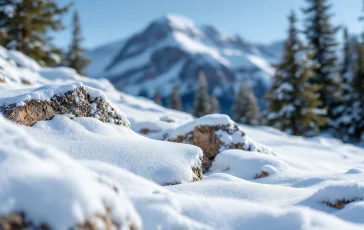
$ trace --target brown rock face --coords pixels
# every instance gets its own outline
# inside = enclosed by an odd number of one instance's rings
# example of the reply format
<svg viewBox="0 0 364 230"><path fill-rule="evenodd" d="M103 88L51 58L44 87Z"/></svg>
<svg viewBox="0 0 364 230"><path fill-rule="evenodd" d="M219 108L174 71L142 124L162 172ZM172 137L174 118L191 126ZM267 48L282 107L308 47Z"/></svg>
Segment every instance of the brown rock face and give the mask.
<svg viewBox="0 0 364 230"><path fill-rule="evenodd" d="M239 127L235 124L233 125L217 125L211 126L205 125L195 126L192 132L186 133L185 135L181 135L176 138L167 137L167 141L191 144L197 146L201 148L203 152L203 160L202 167L204 172L208 171L212 164L212 162L218 153L227 149L240 149L248 151L255 151L259 152L270 153L270 151L264 147L256 145L247 138L245 133L239 129ZM231 138L237 138L238 141L229 142L225 144L223 136Z"/></svg>
<svg viewBox="0 0 364 230"><path fill-rule="evenodd" d="M30 127L38 121L52 119L53 116L59 114L70 114L77 117L94 117L103 122L109 122L127 127L129 127L129 122L114 110L107 101L100 97L92 98L88 95L84 87L81 86L64 94L55 96L49 101L39 101L35 100L25 101L25 105L19 105L13 104L0 106L0 113L10 120Z"/></svg>
<svg viewBox="0 0 364 230"><path fill-rule="evenodd" d="M263 178L269 176L269 173L264 171L260 171L262 172L256 176L255 179Z"/></svg>
<svg viewBox="0 0 364 230"><path fill-rule="evenodd" d="M335 203L328 202L324 202L325 204L329 206L337 209L341 209L344 208L345 205L355 201L359 200L361 199L357 199L353 200L339 200Z"/></svg>

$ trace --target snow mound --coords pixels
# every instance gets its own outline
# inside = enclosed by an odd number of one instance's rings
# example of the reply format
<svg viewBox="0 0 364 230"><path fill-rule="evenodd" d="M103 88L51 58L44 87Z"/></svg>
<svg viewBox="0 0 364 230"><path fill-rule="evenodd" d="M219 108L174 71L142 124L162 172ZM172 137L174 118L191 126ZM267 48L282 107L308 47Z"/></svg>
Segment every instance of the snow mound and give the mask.
<svg viewBox="0 0 364 230"><path fill-rule="evenodd" d="M120 226L124 229L129 229L133 227L140 229L141 223L132 205L121 191L117 192L94 173L81 166L67 156L57 150L47 147L38 143L19 127L7 121L0 116L0 157L0 217L5 217L12 214L23 214L28 222L35 228L44 225L53 229L66 230L88 223L100 222L102 218L109 218L115 226Z"/></svg>
<svg viewBox="0 0 364 230"><path fill-rule="evenodd" d="M347 203L364 199L364 183L356 181L342 181L338 182L333 182L330 184L325 186L317 191L313 196L314 199L320 202L327 202L329 206L334 206L340 202L344 202L341 206L336 208L341 208Z"/></svg>
<svg viewBox="0 0 364 230"><path fill-rule="evenodd" d="M364 201L360 201L358 202L354 202L346 205L344 209L340 210L333 214L347 221L363 224L364 224L364 220L363 216L364 210Z"/></svg>
<svg viewBox="0 0 364 230"><path fill-rule="evenodd" d="M244 179L251 180L258 176L262 171L267 172L270 176L281 172L294 171L294 169L274 156L263 154L256 154L252 152L245 151L239 150L226 150L217 155L210 169L210 173L217 173L221 172L238 177Z"/></svg>
<svg viewBox="0 0 364 230"><path fill-rule="evenodd" d="M273 152L264 146L255 143L226 115L215 114L211 115L207 115L179 127L166 134L166 140L179 143L185 143L195 145L201 148L204 153L203 167L206 172L211 166L211 162L213 161L217 154L227 149L241 149L254 152L260 152L269 154L273 154Z"/></svg>
<svg viewBox="0 0 364 230"><path fill-rule="evenodd" d="M32 126L27 128L29 133L38 140L44 143L47 143L60 149L77 159L90 160L96 160L109 163L128 170L136 174L156 182L161 185L190 182L202 178L201 172L196 176L193 172L200 170L202 152L199 148L192 146L166 142L149 139L139 135L125 127L100 122L96 119L79 117L71 119L66 116L55 116L52 120L46 121L41 121Z"/></svg>

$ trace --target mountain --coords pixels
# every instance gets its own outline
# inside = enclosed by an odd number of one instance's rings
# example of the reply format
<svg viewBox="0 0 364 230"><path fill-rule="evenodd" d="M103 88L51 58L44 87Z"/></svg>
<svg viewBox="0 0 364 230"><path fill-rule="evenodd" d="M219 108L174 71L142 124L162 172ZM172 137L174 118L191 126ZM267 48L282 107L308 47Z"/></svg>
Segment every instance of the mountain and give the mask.
<svg viewBox="0 0 364 230"><path fill-rule="evenodd" d="M198 74L201 70L206 74L210 89L210 93L215 93L222 104L223 112L228 113L234 98L235 93L241 80L252 85L258 98L262 100L265 90L270 86L271 78L274 72L272 65L280 59L283 42L278 42L268 45L257 45L246 41L239 36L230 36L211 26L198 26L192 21L182 16L174 15L168 15L153 21L142 31L124 40L104 45L88 51L87 56L93 60L88 69L89 75L96 78L107 78L119 89L133 95L139 95L151 98L158 87L166 104L174 84L178 84L183 98L185 110L189 109L193 101L193 95L197 85Z"/></svg>

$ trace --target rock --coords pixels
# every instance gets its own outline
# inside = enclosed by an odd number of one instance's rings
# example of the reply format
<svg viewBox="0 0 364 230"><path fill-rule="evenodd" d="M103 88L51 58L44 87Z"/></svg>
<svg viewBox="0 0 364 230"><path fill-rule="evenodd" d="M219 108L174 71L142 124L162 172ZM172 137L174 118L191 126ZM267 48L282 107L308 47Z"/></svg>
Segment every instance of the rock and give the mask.
<svg viewBox="0 0 364 230"><path fill-rule="evenodd" d="M25 100L20 103L4 104L0 106L0 112L8 119L20 124L31 126L38 121L52 119L54 115L65 114L70 114L77 117L93 117L103 122L108 122L124 126L130 128L129 121L122 115L116 112L114 108L102 97L91 97L87 92L85 87L81 85L73 90L53 96L50 100L39 100L33 99L29 100Z"/></svg>
<svg viewBox="0 0 364 230"><path fill-rule="evenodd" d="M329 206L337 209L341 209L344 208L345 205L349 203L356 201L354 200L350 201L344 200L339 200L335 203L328 202L324 202L325 204Z"/></svg>
<svg viewBox="0 0 364 230"><path fill-rule="evenodd" d="M255 179L263 178L269 176L269 173L264 171L260 171L262 172L256 176Z"/></svg>
<svg viewBox="0 0 364 230"><path fill-rule="evenodd" d="M23 79L21 81L22 84L27 85L32 85L32 83L30 81Z"/></svg>
<svg viewBox="0 0 364 230"><path fill-rule="evenodd" d="M217 154L227 149L241 149L247 151L260 152L269 154L273 154L269 149L261 145L254 143L228 116L215 114L213 115L208 115L181 126L171 132L169 136L166 139L167 141L191 144L200 147L203 152L203 162L202 166L204 172L208 170Z"/></svg>
<svg viewBox="0 0 364 230"><path fill-rule="evenodd" d="M160 120L161 121L169 123L175 123L176 122L173 118L168 116L163 116L165 117L161 117Z"/></svg>

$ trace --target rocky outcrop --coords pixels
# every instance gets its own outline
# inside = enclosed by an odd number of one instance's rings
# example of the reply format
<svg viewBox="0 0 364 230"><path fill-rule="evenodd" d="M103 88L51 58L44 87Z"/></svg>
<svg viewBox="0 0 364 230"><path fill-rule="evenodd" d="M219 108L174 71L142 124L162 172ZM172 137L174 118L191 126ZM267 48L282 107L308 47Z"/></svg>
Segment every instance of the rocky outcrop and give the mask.
<svg viewBox="0 0 364 230"><path fill-rule="evenodd" d="M341 209L345 207L345 205L346 205L353 202L362 200L363 199L358 199L348 200L342 199L344 200L337 200L337 201L333 203L329 201L328 202L324 202L327 206L337 209Z"/></svg>
<svg viewBox="0 0 364 230"><path fill-rule="evenodd" d="M91 97L87 92L84 86L80 86L70 91L53 96L50 100L39 100L33 99L21 101L20 103L5 104L0 106L0 112L8 119L20 124L31 126L38 121L52 119L53 115L68 114L78 117L93 117L103 122L108 122L127 127L130 127L128 120L122 115L116 112L114 108L102 97Z"/></svg>
<svg viewBox="0 0 364 230"><path fill-rule="evenodd" d="M227 149L241 149L247 151L260 152L269 154L273 154L269 149L261 145L254 143L227 115L208 115L191 122L180 127L170 133L170 134L165 140L174 142L191 144L201 148L203 152L203 162L202 166L204 171L206 171L210 168L213 161L217 154Z"/></svg>

